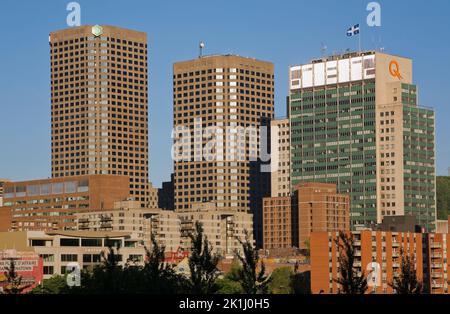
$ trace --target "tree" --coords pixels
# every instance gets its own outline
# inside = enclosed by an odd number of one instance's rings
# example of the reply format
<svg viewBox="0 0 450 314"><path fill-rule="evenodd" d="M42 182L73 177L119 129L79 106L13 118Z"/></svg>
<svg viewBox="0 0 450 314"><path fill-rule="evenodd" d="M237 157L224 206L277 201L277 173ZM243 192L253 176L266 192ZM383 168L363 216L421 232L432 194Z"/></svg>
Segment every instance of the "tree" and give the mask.
<svg viewBox="0 0 450 314"><path fill-rule="evenodd" d="M238 281L230 280L231 279L224 277L226 278L218 279L216 283L218 288L217 289L216 293L219 294L239 294L243 293L242 287Z"/></svg>
<svg viewBox="0 0 450 314"><path fill-rule="evenodd" d="M131 282L136 282L136 278L130 276L135 275L139 275L134 272L128 270L124 271L123 267L119 265L120 260L120 256L118 253L120 249L117 244L114 249L112 242L107 239L106 240L108 252L103 251L99 254L102 261L101 265L97 265L90 271L83 271L81 280L82 286L80 287L71 287L66 290L69 293L108 294L129 293L136 290L136 287L130 287ZM127 276L123 275L127 272Z"/></svg>
<svg viewBox="0 0 450 314"><path fill-rule="evenodd" d="M216 281L219 273L218 270L217 265L219 261L219 256L212 253L212 248L210 243L207 238L203 233L203 228L201 223L197 221L195 224L195 231L189 235L192 243L191 246L191 253L189 258L190 280L190 289L192 294L209 294L213 293L217 290Z"/></svg>
<svg viewBox="0 0 450 314"><path fill-rule="evenodd" d="M233 263L229 272L225 274L224 278L220 279L217 280L217 284L218 288L217 293L220 294L239 294L243 293L243 290L241 285L239 281L239 273L242 268L238 263L233 262Z"/></svg>
<svg viewBox="0 0 450 314"><path fill-rule="evenodd" d="M292 281L293 272L290 267L281 267L276 269L272 272L270 276L271 280L269 284L269 289L270 293L277 294L292 294L292 286L291 279Z"/></svg>
<svg viewBox="0 0 450 314"><path fill-rule="evenodd" d="M309 258L310 258L310 238L308 238L304 240L305 250L304 249L306 257Z"/></svg>
<svg viewBox="0 0 450 314"><path fill-rule="evenodd" d="M438 219L442 219L447 220L448 216L450 216L450 177L444 176L437 176L436 179L436 189L437 209L437 213Z"/></svg>
<svg viewBox="0 0 450 314"><path fill-rule="evenodd" d="M170 265L164 262L165 256L165 247L158 244L153 234L151 238L152 244L152 249L150 250L145 247L146 255L146 260L143 272L145 284L144 285L146 293L164 294L181 293L185 291L187 285L185 277L176 273L172 265Z"/></svg>
<svg viewBox="0 0 450 314"><path fill-rule="evenodd" d="M299 272L298 269L299 266L297 261L295 265L291 280L291 288L294 294L311 294L311 272L309 271Z"/></svg>
<svg viewBox="0 0 450 314"><path fill-rule="evenodd" d="M354 238L352 234L349 235L341 231L340 230L338 238L334 241L338 247L339 251L338 263L339 261L339 277L333 280L341 285L342 290L339 292L346 294L364 294L367 289L368 289L367 280L363 270L358 275L358 270L354 267L355 259Z"/></svg>
<svg viewBox="0 0 450 314"><path fill-rule="evenodd" d="M64 276L58 275L53 275L51 278L43 280L43 283L33 289L31 293L36 294L57 294L64 293L65 290L67 286L66 280Z"/></svg>
<svg viewBox="0 0 450 314"><path fill-rule="evenodd" d="M395 293L400 294L419 294L423 292L423 284L417 277L415 266L415 260L413 256L404 253L403 248L401 251L401 267L399 276L394 278L393 282L388 284L394 289Z"/></svg>
<svg viewBox="0 0 450 314"><path fill-rule="evenodd" d="M239 272L239 280L243 289L245 294L263 294L268 292L268 286L271 280L271 279L266 276L265 271L265 264L261 260L259 273L257 270L259 259L258 251L254 247L250 241L249 236L247 230L245 233L245 242L238 238L238 242L239 241L243 248L243 256L237 252L235 252L236 257L239 259L242 265L242 268Z"/></svg>
<svg viewBox="0 0 450 314"><path fill-rule="evenodd" d="M20 294L24 292L24 290L30 287L30 285L28 285L22 284L22 276L18 275L18 274L15 269L15 263L13 258L10 259L10 264L7 268L4 274L5 274L7 280L7 284L4 288L4 293L7 294Z"/></svg>

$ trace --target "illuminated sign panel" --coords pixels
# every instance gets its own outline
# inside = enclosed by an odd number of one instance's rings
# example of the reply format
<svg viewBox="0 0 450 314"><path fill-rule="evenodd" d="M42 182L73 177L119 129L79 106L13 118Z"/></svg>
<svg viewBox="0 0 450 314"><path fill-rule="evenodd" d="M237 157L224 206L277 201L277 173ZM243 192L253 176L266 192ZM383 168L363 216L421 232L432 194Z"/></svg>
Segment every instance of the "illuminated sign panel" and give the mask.
<svg viewBox="0 0 450 314"><path fill-rule="evenodd" d="M337 60L319 62L312 64L293 66L290 69L290 89L314 87L327 85L375 78L375 55L369 55L367 56L361 56Z"/></svg>

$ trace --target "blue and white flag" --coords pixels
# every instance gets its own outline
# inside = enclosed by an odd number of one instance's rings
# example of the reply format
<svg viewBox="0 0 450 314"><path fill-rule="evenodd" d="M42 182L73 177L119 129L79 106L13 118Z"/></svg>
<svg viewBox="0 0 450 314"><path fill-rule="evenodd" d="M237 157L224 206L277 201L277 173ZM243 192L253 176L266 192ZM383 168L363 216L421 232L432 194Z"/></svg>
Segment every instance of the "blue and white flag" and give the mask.
<svg viewBox="0 0 450 314"><path fill-rule="evenodd" d="M357 25L354 25L347 30L347 36L351 37L352 36L359 34L360 31L359 24L355 24Z"/></svg>

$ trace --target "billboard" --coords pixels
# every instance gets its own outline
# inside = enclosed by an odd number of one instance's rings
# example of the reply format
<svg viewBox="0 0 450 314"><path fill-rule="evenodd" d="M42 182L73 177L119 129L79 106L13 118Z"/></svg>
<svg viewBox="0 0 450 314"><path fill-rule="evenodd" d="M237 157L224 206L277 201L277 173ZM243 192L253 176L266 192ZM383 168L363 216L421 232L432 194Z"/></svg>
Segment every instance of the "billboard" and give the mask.
<svg viewBox="0 0 450 314"><path fill-rule="evenodd" d="M18 252L14 250L5 250L0 252L0 293L9 285L6 275L10 267L12 261L13 261L17 275L21 277L21 285L28 287L22 292L26 293L30 291L43 281L43 261L40 256L33 252Z"/></svg>
<svg viewBox="0 0 450 314"><path fill-rule="evenodd" d="M322 86L332 84L336 84L375 78L375 54L370 55L359 56L335 60L326 60L310 64L295 66L290 67L290 88L292 89L314 87Z"/></svg>

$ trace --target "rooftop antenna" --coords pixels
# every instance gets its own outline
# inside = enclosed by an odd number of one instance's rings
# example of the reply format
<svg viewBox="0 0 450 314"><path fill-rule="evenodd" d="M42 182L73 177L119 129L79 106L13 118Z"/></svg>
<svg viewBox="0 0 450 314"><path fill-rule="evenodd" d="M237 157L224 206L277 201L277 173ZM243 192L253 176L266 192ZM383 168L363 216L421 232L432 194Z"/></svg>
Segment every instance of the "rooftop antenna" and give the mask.
<svg viewBox="0 0 450 314"><path fill-rule="evenodd" d="M205 44L202 40L199 44L199 58L202 58L203 54L203 50L205 46Z"/></svg>
<svg viewBox="0 0 450 314"><path fill-rule="evenodd" d="M382 45L382 41L380 36L379 38L379 46L380 44L379 49L380 52L384 52L385 51L385 47L380 45Z"/></svg>
<svg viewBox="0 0 450 314"><path fill-rule="evenodd" d="M323 58L327 49L327 47L322 41L321 46L321 48L320 48L322 56Z"/></svg>

